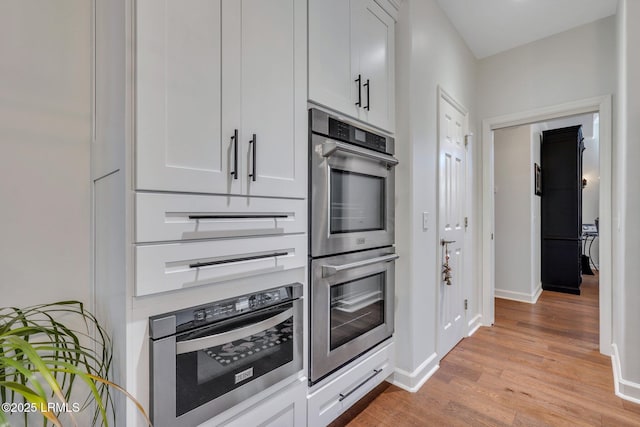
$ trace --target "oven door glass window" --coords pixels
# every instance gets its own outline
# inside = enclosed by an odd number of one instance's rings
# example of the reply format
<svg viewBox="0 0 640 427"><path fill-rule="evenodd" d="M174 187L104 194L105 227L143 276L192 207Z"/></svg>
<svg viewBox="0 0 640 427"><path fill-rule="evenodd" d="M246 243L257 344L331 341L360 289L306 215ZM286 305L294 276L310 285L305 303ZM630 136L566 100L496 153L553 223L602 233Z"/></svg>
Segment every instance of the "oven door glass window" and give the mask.
<svg viewBox="0 0 640 427"><path fill-rule="evenodd" d="M330 180L330 230L332 234L381 230L385 230L385 179L381 177L336 169L331 169Z"/></svg>
<svg viewBox="0 0 640 427"><path fill-rule="evenodd" d="M291 362L294 356L293 330L293 305L289 303L280 306L254 313L181 335L177 337L176 378L176 415L179 416L281 366Z"/></svg>
<svg viewBox="0 0 640 427"><path fill-rule="evenodd" d="M335 285L330 288L330 349L332 350L364 334L368 331L384 323L385 282L387 273L383 272L355 280Z"/></svg>

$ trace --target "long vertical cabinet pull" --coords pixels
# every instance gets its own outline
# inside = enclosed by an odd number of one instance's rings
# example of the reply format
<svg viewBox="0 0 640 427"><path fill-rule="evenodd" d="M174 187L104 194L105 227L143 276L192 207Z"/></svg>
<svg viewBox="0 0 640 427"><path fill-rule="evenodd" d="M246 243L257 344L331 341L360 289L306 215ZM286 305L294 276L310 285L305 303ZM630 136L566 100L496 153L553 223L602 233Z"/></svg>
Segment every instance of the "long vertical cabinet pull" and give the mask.
<svg viewBox="0 0 640 427"><path fill-rule="evenodd" d="M370 81L371 80L367 79L365 84L362 85L365 87L366 87L367 105L363 108L368 111L370 110Z"/></svg>
<svg viewBox="0 0 640 427"><path fill-rule="evenodd" d="M238 178L238 129L234 129L234 134L231 138L234 144L234 168L232 172L231 171L231 175L233 175L235 180L239 179Z"/></svg>
<svg viewBox="0 0 640 427"><path fill-rule="evenodd" d="M251 140L248 142L253 145L252 146L252 173L248 176L253 180L251 181L256 181L257 176L256 175L256 134L254 133Z"/></svg>
<svg viewBox="0 0 640 427"><path fill-rule="evenodd" d="M354 104L358 107L361 107L362 105L362 81L360 73L355 81L358 85L358 101Z"/></svg>

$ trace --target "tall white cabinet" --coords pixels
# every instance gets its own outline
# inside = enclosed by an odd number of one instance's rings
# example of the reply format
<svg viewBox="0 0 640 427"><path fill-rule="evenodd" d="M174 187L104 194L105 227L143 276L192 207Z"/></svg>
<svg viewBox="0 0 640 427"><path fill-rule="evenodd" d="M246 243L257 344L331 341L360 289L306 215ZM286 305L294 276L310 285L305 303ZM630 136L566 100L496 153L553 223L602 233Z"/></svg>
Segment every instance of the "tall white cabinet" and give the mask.
<svg viewBox="0 0 640 427"><path fill-rule="evenodd" d="M297 281L306 285L307 239L307 0L96 0L94 11L94 124L92 146L94 273L93 297L96 313L111 333L114 343L114 379L149 408L149 352L148 317ZM280 393L269 388L217 417L216 423L229 423L241 416L242 420L274 419L306 420L304 370L289 384L280 384L278 390L296 390ZM134 407L116 395L117 425L138 426L145 425ZM225 260L213 266L191 267L189 260ZM262 254L255 262L246 262L247 255ZM279 406L267 403L278 395Z"/></svg>
<svg viewBox="0 0 640 427"><path fill-rule="evenodd" d="M136 190L147 190L304 198L306 194L305 175L305 148L301 143L306 137L305 105L306 97L306 48L303 22L294 19L300 0L199 0L177 1L137 0L136 5L136 111Z"/></svg>
<svg viewBox="0 0 640 427"><path fill-rule="evenodd" d="M384 9L376 0L309 0L309 97L310 101L343 113L393 134L395 127L395 21L388 11L393 8Z"/></svg>

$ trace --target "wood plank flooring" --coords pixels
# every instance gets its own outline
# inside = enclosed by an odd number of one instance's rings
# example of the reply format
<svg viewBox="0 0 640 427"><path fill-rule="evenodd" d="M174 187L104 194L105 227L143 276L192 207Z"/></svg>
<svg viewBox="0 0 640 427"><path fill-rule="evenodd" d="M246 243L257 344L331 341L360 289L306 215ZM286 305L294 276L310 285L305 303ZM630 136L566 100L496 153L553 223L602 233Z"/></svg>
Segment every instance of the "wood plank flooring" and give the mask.
<svg viewBox="0 0 640 427"><path fill-rule="evenodd" d="M640 426L640 406L620 399L614 393L610 358L600 354L598 350L598 290L597 277L584 276L581 296L544 291L537 304L533 305L496 298L496 322L492 328L482 327L471 337L465 339L441 361L440 368L418 393L410 393L385 382L332 424L331 427L390 426L551 426Z"/></svg>

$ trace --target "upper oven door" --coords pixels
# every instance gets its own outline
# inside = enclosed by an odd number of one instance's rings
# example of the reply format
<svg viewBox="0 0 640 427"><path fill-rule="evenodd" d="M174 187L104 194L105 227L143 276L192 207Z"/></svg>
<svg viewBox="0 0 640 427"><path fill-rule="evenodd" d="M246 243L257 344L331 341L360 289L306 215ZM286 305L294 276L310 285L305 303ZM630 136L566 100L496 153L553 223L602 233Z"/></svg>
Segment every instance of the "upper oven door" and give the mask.
<svg viewBox="0 0 640 427"><path fill-rule="evenodd" d="M395 177L394 168L398 161L393 156L313 134L311 140L311 234L310 251L312 257L316 257L392 245L394 241L394 195Z"/></svg>

